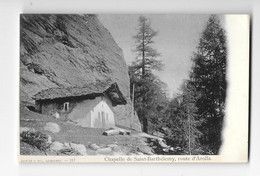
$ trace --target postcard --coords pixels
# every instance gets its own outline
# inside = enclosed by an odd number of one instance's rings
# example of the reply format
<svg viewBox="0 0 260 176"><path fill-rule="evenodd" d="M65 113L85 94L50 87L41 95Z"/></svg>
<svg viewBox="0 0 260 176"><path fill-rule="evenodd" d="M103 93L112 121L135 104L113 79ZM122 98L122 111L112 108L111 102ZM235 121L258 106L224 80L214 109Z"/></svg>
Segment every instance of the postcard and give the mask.
<svg viewBox="0 0 260 176"><path fill-rule="evenodd" d="M250 39L250 16L246 14L137 14L20 14L20 99L18 160L22 163L80 163L84 162L109 163L129 163L133 162L158 163L235 163L248 162L249 121Z"/></svg>

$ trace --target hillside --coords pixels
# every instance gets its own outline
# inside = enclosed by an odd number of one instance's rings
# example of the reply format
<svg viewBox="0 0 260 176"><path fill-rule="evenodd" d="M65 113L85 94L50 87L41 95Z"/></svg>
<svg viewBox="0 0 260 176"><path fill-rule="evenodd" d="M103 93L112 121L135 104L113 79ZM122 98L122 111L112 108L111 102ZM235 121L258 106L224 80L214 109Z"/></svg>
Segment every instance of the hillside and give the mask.
<svg viewBox="0 0 260 176"><path fill-rule="evenodd" d="M130 115L131 111L130 94L130 83L127 66L124 60L122 51L116 43L107 29L103 27L95 15L48 15L21 15L20 20L21 27L20 32L20 96L21 104L25 103L34 103L31 97L41 90L56 87L82 86L94 81L101 80L110 79L118 83L120 89L127 100L127 104L118 106L114 108L115 114L115 120L116 124L121 126L130 127ZM132 121L131 127L137 130L141 130L141 126L137 116Z"/></svg>
<svg viewBox="0 0 260 176"><path fill-rule="evenodd" d="M84 128L77 125L70 121L71 122L60 120L27 110L27 108L21 107L21 114L23 115L20 120L21 129L20 132L20 155L71 155L69 156L77 155L153 155L159 149L161 155L163 151L157 142L157 137L133 130L131 130L131 135L119 135L105 136L101 134L105 131L105 129L99 128ZM52 124L53 129L47 128L48 124ZM47 141L43 140L45 135L48 139ZM54 128L59 128L56 132ZM156 147L153 143L157 143ZM46 145L46 148L42 147Z"/></svg>

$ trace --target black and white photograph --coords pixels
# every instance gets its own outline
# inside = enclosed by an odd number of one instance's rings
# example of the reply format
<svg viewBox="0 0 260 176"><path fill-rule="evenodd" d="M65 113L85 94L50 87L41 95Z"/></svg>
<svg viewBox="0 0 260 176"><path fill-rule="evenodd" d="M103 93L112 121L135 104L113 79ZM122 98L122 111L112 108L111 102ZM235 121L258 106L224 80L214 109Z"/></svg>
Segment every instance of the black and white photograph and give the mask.
<svg viewBox="0 0 260 176"><path fill-rule="evenodd" d="M42 158L58 157L66 162L71 158L78 162L128 162L248 162L249 86L249 24L250 16L245 14L236 15L206 14L88 14L35 14L25 13L20 15L19 102L19 160L26 158ZM232 128L239 125L239 130ZM239 153L231 152L238 149ZM237 56L234 51L240 51ZM233 137L234 133L240 138Z"/></svg>

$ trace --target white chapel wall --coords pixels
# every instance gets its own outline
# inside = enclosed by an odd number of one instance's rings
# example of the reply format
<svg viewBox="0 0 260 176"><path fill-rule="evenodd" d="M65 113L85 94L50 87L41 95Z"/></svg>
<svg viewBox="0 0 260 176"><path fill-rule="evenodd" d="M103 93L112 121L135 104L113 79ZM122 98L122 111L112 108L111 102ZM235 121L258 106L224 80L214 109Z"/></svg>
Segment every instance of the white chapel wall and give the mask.
<svg viewBox="0 0 260 176"><path fill-rule="evenodd" d="M112 104L110 100L106 97L103 97L103 101L101 97L98 97L100 101L93 109L92 111L91 126L94 127L99 128L106 127L104 128L114 127L115 125L114 117L114 113L112 110ZM105 122L102 121L105 120Z"/></svg>
<svg viewBox="0 0 260 176"><path fill-rule="evenodd" d="M89 100L84 100L80 102L76 105L72 111L68 116L68 119L78 123L80 125L84 127L105 128L114 127L115 125L114 114L112 110L112 104L109 98L105 97L101 98L102 97L96 97L95 99ZM103 120L105 120L105 122L102 121L102 111L103 113Z"/></svg>

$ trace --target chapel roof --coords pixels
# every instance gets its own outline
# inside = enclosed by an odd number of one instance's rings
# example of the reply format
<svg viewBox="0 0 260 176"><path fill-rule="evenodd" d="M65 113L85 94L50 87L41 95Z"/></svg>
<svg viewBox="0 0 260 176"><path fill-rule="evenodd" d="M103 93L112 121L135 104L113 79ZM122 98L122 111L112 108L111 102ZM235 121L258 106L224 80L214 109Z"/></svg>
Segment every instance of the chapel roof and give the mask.
<svg viewBox="0 0 260 176"><path fill-rule="evenodd" d="M58 99L62 99L66 98L66 99L78 97L96 96L100 96L105 94L109 97L112 102L113 106L126 104L127 103L125 98L119 88L119 87L116 82L112 82L111 80L107 80L105 81L98 81L90 83L87 84L81 87L76 86L64 87L58 87L46 89L39 92L33 96L33 99L37 101L52 100Z"/></svg>

